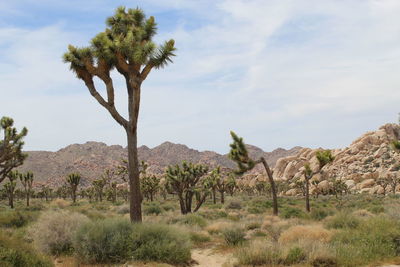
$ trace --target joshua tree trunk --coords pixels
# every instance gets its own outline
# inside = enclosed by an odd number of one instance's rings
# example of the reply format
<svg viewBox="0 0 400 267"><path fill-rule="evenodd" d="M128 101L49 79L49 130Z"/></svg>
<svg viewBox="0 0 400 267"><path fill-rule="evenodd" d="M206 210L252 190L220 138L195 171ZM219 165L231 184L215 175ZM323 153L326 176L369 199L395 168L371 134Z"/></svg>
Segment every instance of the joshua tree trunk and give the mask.
<svg viewBox="0 0 400 267"><path fill-rule="evenodd" d="M14 207L14 196L15 195L11 194L9 196L9 205L12 210Z"/></svg>
<svg viewBox="0 0 400 267"><path fill-rule="evenodd" d="M278 207L277 192L275 182L274 182L272 173L268 165L268 164L264 158L265 157L261 157L260 160L261 162L264 166L265 170L266 170L270 185L271 185L271 190L273 201L273 215L278 215Z"/></svg>
<svg viewBox="0 0 400 267"><path fill-rule="evenodd" d="M28 193L27 191L26 198L26 203L27 207L29 207L30 201L29 191Z"/></svg>
<svg viewBox="0 0 400 267"><path fill-rule="evenodd" d="M216 191L214 187L212 190L212 194L213 204L216 204Z"/></svg>
<svg viewBox="0 0 400 267"><path fill-rule="evenodd" d="M221 199L221 203L224 204L224 191L220 191Z"/></svg>
<svg viewBox="0 0 400 267"><path fill-rule="evenodd" d="M309 190L309 178L306 177L305 180L305 190L306 206L306 211L309 212L310 212L310 205Z"/></svg>

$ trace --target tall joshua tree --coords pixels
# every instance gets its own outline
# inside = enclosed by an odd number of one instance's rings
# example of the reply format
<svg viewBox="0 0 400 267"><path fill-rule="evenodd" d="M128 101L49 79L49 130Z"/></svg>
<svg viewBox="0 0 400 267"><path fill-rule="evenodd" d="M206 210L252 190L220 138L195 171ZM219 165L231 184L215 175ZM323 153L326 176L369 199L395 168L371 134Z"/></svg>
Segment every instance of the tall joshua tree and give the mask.
<svg viewBox="0 0 400 267"><path fill-rule="evenodd" d="M277 192L275 182L273 179L272 172L269 166L264 157L260 157L259 159L255 160L250 157L244 143L243 138L238 137L232 130L230 133L234 142L230 145L231 149L229 153L230 158L237 163L238 168L235 172L236 174L241 175L250 170L254 168L257 164L262 163L266 171L271 188L271 192L273 200L273 214L278 216L278 207Z"/></svg>
<svg viewBox="0 0 400 267"><path fill-rule="evenodd" d="M19 176L19 172L16 170L12 170L14 171L10 171L7 176L9 179L9 181L3 185L7 194L9 200L9 204L10 208L14 209L14 199L16 186L16 182Z"/></svg>
<svg viewBox="0 0 400 267"><path fill-rule="evenodd" d="M2 133L3 136L0 140L0 183L6 178L11 170L16 167L22 165L28 154L23 153L22 150L24 144L23 139L27 134L27 129L24 127L19 134L15 127L13 127L14 122L12 118L6 117L2 117L0 120L0 134Z"/></svg>
<svg viewBox="0 0 400 267"><path fill-rule="evenodd" d="M147 18L140 8L126 10L125 7L119 7L113 16L106 20L107 28L92 39L90 47L79 48L69 45L68 52L64 54L64 60L76 74L79 79L83 80L90 93L111 115L126 131L128 147L128 171L130 190L130 220L138 222L142 221L141 206L142 195L140 191L139 168L137 150L137 130L141 91L141 85L153 68L158 69L166 66L174 55L175 47L172 39L157 47L152 40L156 32L156 25L154 17ZM114 87L110 72L114 68L125 78L128 97L128 118L124 118L116 109L114 101ZM98 78L106 85L107 99L100 95L93 80L94 76Z"/></svg>
<svg viewBox="0 0 400 267"><path fill-rule="evenodd" d="M28 171L29 172L19 174L19 177L22 185L23 185L26 198L26 205L29 206L30 204L30 197L32 193L33 178L34 176L32 172Z"/></svg>
<svg viewBox="0 0 400 267"><path fill-rule="evenodd" d="M70 187L71 192L71 196L74 203L76 202L76 195L77 189L79 185L81 178L80 174L76 173L72 173L67 176L66 180Z"/></svg>

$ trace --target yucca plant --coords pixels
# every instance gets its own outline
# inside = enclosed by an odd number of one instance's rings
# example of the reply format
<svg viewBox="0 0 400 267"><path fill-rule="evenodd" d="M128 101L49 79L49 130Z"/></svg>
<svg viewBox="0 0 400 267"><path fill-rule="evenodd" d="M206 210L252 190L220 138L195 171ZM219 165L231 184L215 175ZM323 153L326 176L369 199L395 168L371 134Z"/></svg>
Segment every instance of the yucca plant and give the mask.
<svg viewBox="0 0 400 267"><path fill-rule="evenodd" d="M77 173L72 173L67 176L66 180L70 187L71 196L73 200L74 204L76 201L76 193L81 179L81 175Z"/></svg>
<svg viewBox="0 0 400 267"><path fill-rule="evenodd" d="M25 173L20 173L19 176L21 183L22 184L24 188L24 192L26 197L26 205L29 206L30 204L30 198L32 191L33 180L34 176L32 172L29 171Z"/></svg>

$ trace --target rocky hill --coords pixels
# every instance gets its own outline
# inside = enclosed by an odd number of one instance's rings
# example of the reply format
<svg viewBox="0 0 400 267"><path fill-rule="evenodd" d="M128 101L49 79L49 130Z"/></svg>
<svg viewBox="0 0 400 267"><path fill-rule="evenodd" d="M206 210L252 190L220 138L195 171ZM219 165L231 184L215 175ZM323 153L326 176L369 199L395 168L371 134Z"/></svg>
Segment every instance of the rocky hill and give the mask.
<svg viewBox="0 0 400 267"><path fill-rule="evenodd" d="M349 189L354 192L383 193L383 188L377 184L377 179L390 176L396 176L400 178L400 154L393 149L391 145L392 141L400 139L400 126L396 124L385 124L376 131L366 133L354 141L348 147L341 149L336 149L332 151L335 158L333 162L327 165L323 169L323 175L317 174L311 179L315 181L309 190L312 192L318 189L325 189L329 187L331 179L339 179L345 182ZM279 159L274 169L274 179L287 181L292 188L286 192L286 195L293 195L301 193L294 188L294 181L303 177L304 164L309 162L311 167L314 171L318 171L318 162L315 156L318 149L303 148L295 155ZM400 191L399 185L396 191Z"/></svg>
<svg viewBox="0 0 400 267"><path fill-rule="evenodd" d="M127 149L117 145L107 146L106 144L98 142L88 142L84 144L73 144L61 149L57 152L39 151L27 151L29 156L22 167L18 168L22 171L33 171L37 185L45 183L55 187L61 185L68 174L72 172L79 172L82 176L82 185L88 185L93 180L99 178L103 173L105 169L114 167L120 164L122 159L127 159ZM185 145L168 142L164 143L153 148L142 146L138 148L139 160L145 160L149 165L149 172L156 173L163 173L166 166L173 164L178 164L185 160L190 162L207 164L212 167L217 166L221 166L234 169L235 165L226 155L222 155L211 151L205 151L201 152L194 149L189 148ZM251 155L255 157L264 156L270 165L274 166L277 160L282 157L295 154L303 148L295 147L289 150L279 148L271 152L265 152L257 147L248 145L248 148Z"/></svg>

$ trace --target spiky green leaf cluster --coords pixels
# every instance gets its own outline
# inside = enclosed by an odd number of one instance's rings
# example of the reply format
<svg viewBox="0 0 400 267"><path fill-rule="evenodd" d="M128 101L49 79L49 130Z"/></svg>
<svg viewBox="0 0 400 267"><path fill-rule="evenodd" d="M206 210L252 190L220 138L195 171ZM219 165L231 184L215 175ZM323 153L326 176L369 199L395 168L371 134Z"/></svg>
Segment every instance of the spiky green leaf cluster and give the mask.
<svg viewBox="0 0 400 267"><path fill-rule="evenodd" d="M70 185L71 186L77 187L79 184L81 179L81 175L77 173L72 173L67 176L66 180Z"/></svg>
<svg viewBox="0 0 400 267"><path fill-rule="evenodd" d="M19 177L21 182L24 187L24 188L28 188L32 187L33 179L34 176L32 172L29 171L25 173L20 173Z"/></svg>
<svg viewBox="0 0 400 267"><path fill-rule="evenodd" d="M5 179L10 171L14 168L19 166L23 164L23 161L27 158L27 154L22 152L22 150L24 143L23 139L27 134L28 130L24 127L18 134L17 128L13 127L14 122L12 118L6 117L2 117L0 121L0 133L2 136L0 139L0 182Z"/></svg>
<svg viewBox="0 0 400 267"><path fill-rule="evenodd" d="M201 164L196 164L190 163L183 161L181 165L170 166L166 169L166 173L167 181L173 189L174 187L176 191L178 190L185 191L194 191L198 188L195 187L200 180L208 171L208 167Z"/></svg>
<svg viewBox="0 0 400 267"><path fill-rule="evenodd" d="M322 169L326 164L330 163L335 159L333 155L331 150L320 150L316 152L316 157L319 163L320 169Z"/></svg>
<svg viewBox="0 0 400 267"><path fill-rule="evenodd" d="M254 160L249 157L248 152L244 143L243 138L239 137L232 131L230 133L234 143L230 144L231 148L229 154L229 158L236 162L239 169L235 171L236 174L241 175L250 170L254 168L255 164L256 164Z"/></svg>
<svg viewBox="0 0 400 267"><path fill-rule="evenodd" d="M127 9L123 6L116 9L115 14L106 20L107 28L92 39L89 47L80 48L70 45L67 52L63 56L64 62L69 63L72 70L77 74L78 78L84 79L85 72L93 73L87 66L87 62L92 65L96 64L107 72L116 66L118 69L121 60L137 71L139 71L136 67L149 64L153 67L161 68L170 62L172 62L172 58L175 54L174 40L171 39L158 47L152 40L157 30L156 22L153 16L146 18L143 10L138 8L132 9Z"/></svg>
<svg viewBox="0 0 400 267"><path fill-rule="evenodd" d="M396 140L392 142L393 147L397 150L400 151L400 141L398 140Z"/></svg>
<svg viewBox="0 0 400 267"><path fill-rule="evenodd" d="M312 177L313 173L313 172L311 168L309 163L306 163L304 166L304 174L306 178L306 179L310 179Z"/></svg>

